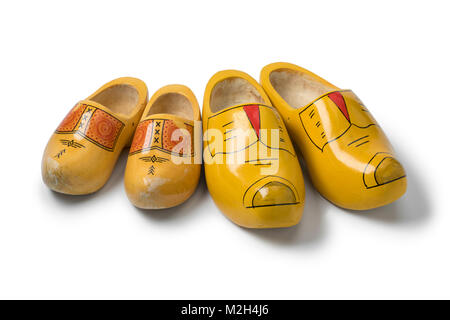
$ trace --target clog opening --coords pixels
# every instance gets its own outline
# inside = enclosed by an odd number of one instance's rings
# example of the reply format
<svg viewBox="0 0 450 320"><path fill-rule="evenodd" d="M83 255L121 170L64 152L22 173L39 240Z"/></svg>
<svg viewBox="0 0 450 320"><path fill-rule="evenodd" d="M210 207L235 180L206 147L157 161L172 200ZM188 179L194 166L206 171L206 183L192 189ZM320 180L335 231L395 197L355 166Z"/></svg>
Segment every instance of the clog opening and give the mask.
<svg viewBox="0 0 450 320"><path fill-rule="evenodd" d="M300 108L310 103L320 96L329 92L337 89L336 87L328 85L319 81L318 79L309 74L289 69L279 69L271 72L269 78L271 83L274 88L289 105L294 108Z"/></svg>
<svg viewBox="0 0 450 320"><path fill-rule="evenodd" d="M188 98L183 95L179 93L166 93L157 98L151 107L147 115L159 114L163 113L176 115L189 120L194 120L194 116L193 107L191 102Z"/></svg>
<svg viewBox="0 0 450 320"><path fill-rule="evenodd" d="M124 84L110 86L90 99L108 108L113 112L122 114L127 115L131 115L137 106L139 99L139 94L137 90L132 86Z"/></svg>
<svg viewBox="0 0 450 320"><path fill-rule="evenodd" d="M243 78L235 77L231 77L218 82L212 90L210 101L210 108L213 113L217 112L231 106L248 103L259 103L263 104L265 103L263 98L258 91L250 82Z"/></svg>

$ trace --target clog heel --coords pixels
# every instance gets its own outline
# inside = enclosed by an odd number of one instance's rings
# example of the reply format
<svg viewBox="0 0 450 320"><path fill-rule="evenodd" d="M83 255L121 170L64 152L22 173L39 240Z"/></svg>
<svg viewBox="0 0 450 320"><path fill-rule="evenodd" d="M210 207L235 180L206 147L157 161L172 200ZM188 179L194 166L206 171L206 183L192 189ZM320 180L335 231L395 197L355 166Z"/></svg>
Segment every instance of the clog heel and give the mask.
<svg viewBox="0 0 450 320"><path fill-rule="evenodd" d="M144 82L136 78L123 77L107 83L86 99L79 102L74 106L57 128L51 137L44 152L41 169L44 183L51 189L60 193L75 195L89 194L98 190L106 183L123 148L129 145L137 124L146 104L147 96L147 88Z"/></svg>
<svg viewBox="0 0 450 320"><path fill-rule="evenodd" d="M341 207L356 210L367 210L391 203L406 193L407 183L405 170L397 158L392 147L380 126L359 98L350 90L342 90L309 71L290 63L272 63L263 68L261 72L261 84L273 103L284 119L290 134L303 156L315 188L328 200Z"/></svg>
<svg viewBox="0 0 450 320"><path fill-rule="evenodd" d="M247 74L239 71L228 70L216 73L210 80L205 90L203 110L204 152L205 173L208 189L216 205L229 219L240 226L250 228L275 228L292 226L298 223L302 216L305 195L303 178L297 157L284 124L276 109L272 107L270 101L258 83Z"/></svg>
<svg viewBox="0 0 450 320"><path fill-rule="evenodd" d="M187 200L193 193L198 185L201 168L201 126L195 131L196 124L201 119L199 106L197 100L192 92L188 87L180 85L169 85L158 90L152 97L148 103L135 133L130 150L125 173L125 187L128 198L136 207L144 209L162 209L176 206ZM200 150L196 151L197 144ZM197 152L200 157L195 157Z"/></svg>

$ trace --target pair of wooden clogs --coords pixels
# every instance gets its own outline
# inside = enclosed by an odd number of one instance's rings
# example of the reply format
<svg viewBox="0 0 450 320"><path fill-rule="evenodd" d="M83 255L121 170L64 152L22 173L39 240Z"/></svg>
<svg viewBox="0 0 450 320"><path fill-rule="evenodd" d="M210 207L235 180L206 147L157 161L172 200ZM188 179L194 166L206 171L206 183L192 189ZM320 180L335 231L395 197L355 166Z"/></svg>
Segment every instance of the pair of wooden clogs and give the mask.
<svg viewBox="0 0 450 320"><path fill-rule="evenodd" d="M138 207L152 209L165 208L177 205L189 198L196 188L200 177L201 163L193 164L193 141L194 121L200 121L200 111L196 98L189 88L179 85L170 85L159 89L147 103L148 92L145 83L138 79L125 77L114 80L106 84L86 99L77 103L60 124L48 142L42 162L42 177L48 187L57 192L74 195L90 194L100 189L107 181L123 148L129 145L130 149L125 174L125 186L129 200ZM172 160L172 155L183 160L175 165Z"/></svg>
<svg viewBox="0 0 450 320"><path fill-rule="evenodd" d="M375 120L364 105L351 90L342 90L303 68L287 63L273 63L261 70L261 85L246 73L232 70L217 72L206 85L203 107L203 136L199 125L200 111L195 95L186 86L172 85L159 89L147 103L147 88L142 81L132 78L119 78L105 85L85 100L80 101L69 113L52 136L44 153L42 171L44 182L54 191L69 194L86 194L98 191L106 182L124 146L131 146L125 174L125 188L130 201L137 207L151 209L172 207L183 202L191 196L198 183L203 158L208 189L213 199L222 212L238 225L251 228L265 228L286 227L297 224L301 218L305 199L304 182L296 151L301 153L315 188L328 200L341 207L357 210L369 209L385 205L398 199L406 190L406 173L396 157L388 140Z"/></svg>

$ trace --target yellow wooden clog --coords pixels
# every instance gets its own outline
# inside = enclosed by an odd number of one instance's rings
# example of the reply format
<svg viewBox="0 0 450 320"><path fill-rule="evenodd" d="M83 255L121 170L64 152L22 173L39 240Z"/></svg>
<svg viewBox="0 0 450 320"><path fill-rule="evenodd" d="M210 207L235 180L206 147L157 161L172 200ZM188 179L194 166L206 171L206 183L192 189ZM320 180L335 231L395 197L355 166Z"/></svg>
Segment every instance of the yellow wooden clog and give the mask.
<svg viewBox="0 0 450 320"><path fill-rule="evenodd" d="M403 195L406 190L407 184L405 171L395 155L390 143L378 124L358 97L350 90L342 90L307 70L289 63L272 63L263 68L261 72L261 84L275 106L281 114L293 139L298 146L304 158L314 185L323 196L340 207L357 210L364 210L378 207L391 203Z"/></svg>
<svg viewBox="0 0 450 320"><path fill-rule="evenodd" d="M172 207L180 204L187 200L193 193L198 185L201 167L201 126L195 131L196 123L201 119L199 107L197 100L192 92L188 87L180 85L168 85L158 90L148 102L134 136L129 155L125 175L125 187L129 200L137 207L145 209L159 209Z"/></svg>
<svg viewBox="0 0 450 320"><path fill-rule="evenodd" d="M79 195L93 193L102 187L107 181L124 146L129 145L134 132L145 106L147 99L147 88L144 82L134 78L124 77L112 81L106 84L86 99L79 102L74 106L58 127L50 139L45 149L42 161L42 175L44 183L51 189L64 194Z"/></svg>
<svg viewBox="0 0 450 320"><path fill-rule="evenodd" d="M215 203L224 214L236 224L249 228L272 228L293 226L300 221L304 205L304 181L297 157L283 122L259 84L247 74L239 71L228 70L216 73L210 80L205 90L203 110L204 152L205 173L208 188Z"/></svg>

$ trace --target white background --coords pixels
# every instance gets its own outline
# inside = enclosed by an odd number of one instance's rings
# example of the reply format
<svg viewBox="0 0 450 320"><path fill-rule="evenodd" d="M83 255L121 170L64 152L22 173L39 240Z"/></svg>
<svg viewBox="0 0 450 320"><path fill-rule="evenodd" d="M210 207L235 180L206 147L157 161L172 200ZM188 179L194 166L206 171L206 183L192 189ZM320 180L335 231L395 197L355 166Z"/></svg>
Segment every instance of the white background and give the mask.
<svg viewBox="0 0 450 320"><path fill-rule="evenodd" d="M448 135L450 100L449 2L445 1L293 1L79 1L1 1L0 8L1 169L0 250L0 298L399 298L450 298L450 236ZM215 71L232 68L245 71L258 79L261 67L274 61L288 61L307 68L340 87L353 89L369 108L387 133L409 175L409 189L402 199L386 207L359 213L339 209L325 200L306 182L306 205L302 222L296 227L279 230L245 230L231 223L218 211L208 193L203 178L194 196L182 206L164 211L144 211L136 209L128 201L122 184L127 150L123 153L111 178L102 190L91 196L73 197L54 194L41 182L40 165L42 153L50 135L72 106L108 81L120 76L134 76L146 81L150 94L165 84L180 83L191 87L201 104L206 83Z"/></svg>

